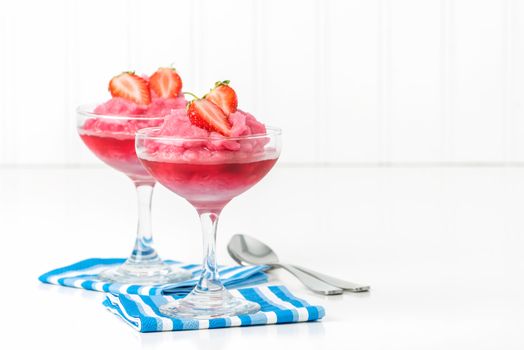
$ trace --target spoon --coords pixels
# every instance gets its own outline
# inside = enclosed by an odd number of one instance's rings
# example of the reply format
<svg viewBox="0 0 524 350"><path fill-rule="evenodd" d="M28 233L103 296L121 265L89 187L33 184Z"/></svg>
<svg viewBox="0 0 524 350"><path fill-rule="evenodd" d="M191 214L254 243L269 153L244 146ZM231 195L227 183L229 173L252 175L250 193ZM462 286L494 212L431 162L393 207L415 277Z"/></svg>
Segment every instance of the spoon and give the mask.
<svg viewBox="0 0 524 350"><path fill-rule="evenodd" d="M230 240L227 247L228 251L232 258L240 264L244 262L257 265L267 265L273 268L282 267L294 275L300 280L309 288L313 290L327 295L336 294L341 294L343 289L353 292L364 292L369 291L370 287L346 281L330 276L302 267L294 265L280 263L277 255L271 248L262 242L250 236L242 234L236 234Z"/></svg>
<svg viewBox="0 0 524 350"><path fill-rule="evenodd" d="M312 291L326 295L337 295L343 293L343 289L328 284L292 266L279 263L277 257L272 251L268 254L264 254L263 256L259 256L254 252L244 249L245 245L242 236L238 235L234 235L230 241L227 247L229 254L234 260L240 264L243 262L256 265L266 265L272 268L283 268L295 276L307 287Z"/></svg>

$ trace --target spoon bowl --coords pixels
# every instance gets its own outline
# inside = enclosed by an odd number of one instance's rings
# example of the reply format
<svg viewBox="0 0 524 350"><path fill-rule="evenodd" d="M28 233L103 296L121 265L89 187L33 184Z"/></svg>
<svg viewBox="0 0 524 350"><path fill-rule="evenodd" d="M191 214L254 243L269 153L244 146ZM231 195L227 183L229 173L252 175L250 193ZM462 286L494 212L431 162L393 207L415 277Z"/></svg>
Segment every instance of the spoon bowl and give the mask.
<svg viewBox="0 0 524 350"><path fill-rule="evenodd" d="M256 265L270 265L279 263L278 255L268 246L262 242L252 237L245 235L235 234L231 239L227 247L228 251L234 260L241 264L245 262Z"/></svg>

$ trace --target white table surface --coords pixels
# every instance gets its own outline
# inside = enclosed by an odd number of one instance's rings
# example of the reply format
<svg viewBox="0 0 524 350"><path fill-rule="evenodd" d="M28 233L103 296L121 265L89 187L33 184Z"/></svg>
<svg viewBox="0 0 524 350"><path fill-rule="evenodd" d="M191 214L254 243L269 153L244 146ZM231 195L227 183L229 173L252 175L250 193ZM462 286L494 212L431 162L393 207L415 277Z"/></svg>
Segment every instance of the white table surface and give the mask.
<svg viewBox="0 0 524 350"><path fill-rule="evenodd" d="M0 221L4 242L0 256L2 302L0 348L83 349L109 348L186 349L282 348L292 346L303 349L523 349L524 342L524 168L319 168L279 166L255 188L230 203L221 216L218 249L220 263L232 263L225 250L225 243L234 232L245 232L255 235L275 248L281 259L304 265L351 280L372 284L372 293L326 297L311 293L286 272L271 273L271 283L285 283L296 295L325 306L327 314L322 322L227 329L139 334L100 306L102 295L98 293L40 284L36 276L50 269L90 257L125 257L132 248L135 226L135 199L132 186L123 175L102 166L90 168L0 168ZM196 214L186 202L158 186L154 201L154 224L157 247L163 257L195 262L201 261L201 239Z"/></svg>

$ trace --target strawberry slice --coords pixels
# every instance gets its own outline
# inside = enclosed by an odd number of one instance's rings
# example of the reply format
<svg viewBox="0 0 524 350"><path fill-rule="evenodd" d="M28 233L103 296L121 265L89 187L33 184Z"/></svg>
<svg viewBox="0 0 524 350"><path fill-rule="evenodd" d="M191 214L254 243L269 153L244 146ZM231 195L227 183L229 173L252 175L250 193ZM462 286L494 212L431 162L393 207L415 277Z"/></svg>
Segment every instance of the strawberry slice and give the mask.
<svg viewBox="0 0 524 350"><path fill-rule="evenodd" d="M205 99L195 99L188 104L188 115L192 124L209 131L214 131L226 136L231 136L231 126L226 115L224 113L217 105Z"/></svg>
<svg viewBox="0 0 524 350"><path fill-rule="evenodd" d="M140 105L147 105L151 103L151 98L148 83L144 78L138 76L132 72L124 72L112 78L109 84L109 91L113 97L120 97L136 103Z"/></svg>
<svg viewBox="0 0 524 350"><path fill-rule="evenodd" d="M208 100L212 102L221 108L224 113L228 116L233 113L237 110L238 103L237 96L235 92L229 85L230 81L226 80L221 82L220 81L215 83L215 87L206 95L204 97Z"/></svg>
<svg viewBox="0 0 524 350"><path fill-rule="evenodd" d="M179 95L182 88L182 81L180 77L174 68L159 68L151 77L149 82L151 90L155 92L157 96L164 98L171 98L175 97Z"/></svg>

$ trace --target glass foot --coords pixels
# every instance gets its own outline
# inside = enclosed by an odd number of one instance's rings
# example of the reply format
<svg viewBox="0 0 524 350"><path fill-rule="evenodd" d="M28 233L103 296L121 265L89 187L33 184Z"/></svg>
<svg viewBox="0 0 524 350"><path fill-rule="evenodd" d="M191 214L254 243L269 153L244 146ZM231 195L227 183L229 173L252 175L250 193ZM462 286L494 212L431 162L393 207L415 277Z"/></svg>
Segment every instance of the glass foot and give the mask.
<svg viewBox="0 0 524 350"><path fill-rule="evenodd" d="M173 283L189 279L193 276L190 272L180 268L174 267L161 261L153 263L132 263L126 262L119 266L102 271L99 275L99 279L107 281L116 282L122 284L132 284L143 285L160 284Z"/></svg>
<svg viewBox="0 0 524 350"><path fill-rule="evenodd" d="M194 290L184 298L171 303L165 304L160 307L160 311L165 315L176 318L187 318L206 319L226 317L245 314L257 313L260 309L259 305L241 298L233 297L226 289L215 292L203 292Z"/></svg>

